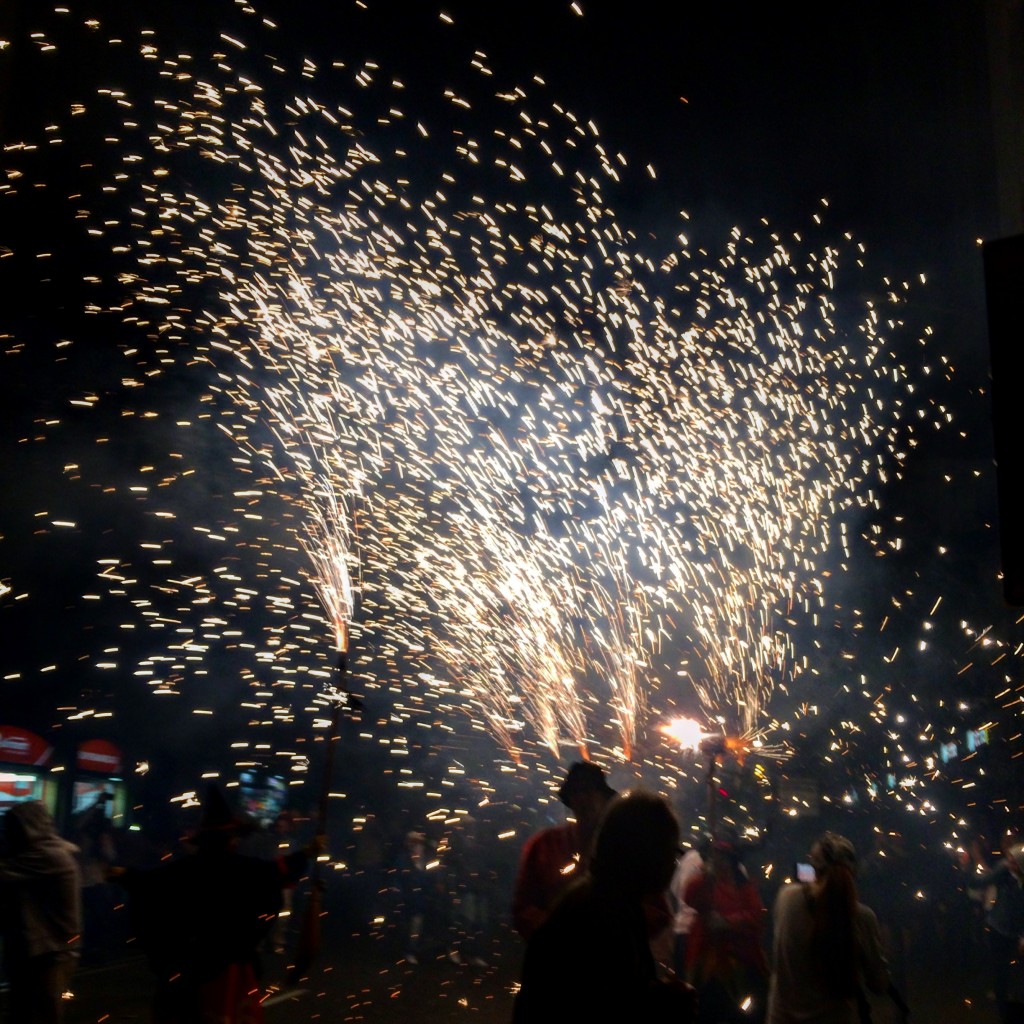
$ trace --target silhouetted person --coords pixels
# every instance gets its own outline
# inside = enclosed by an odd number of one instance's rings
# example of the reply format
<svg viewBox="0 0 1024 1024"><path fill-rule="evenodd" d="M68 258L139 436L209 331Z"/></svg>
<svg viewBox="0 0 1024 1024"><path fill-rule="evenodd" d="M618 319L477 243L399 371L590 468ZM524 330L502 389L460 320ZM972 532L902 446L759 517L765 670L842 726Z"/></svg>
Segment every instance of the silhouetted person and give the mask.
<svg viewBox="0 0 1024 1024"><path fill-rule="evenodd" d="M967 881L968 888L982 891L989 887L994 887L994 896L987 910L985 919L993 992L1001 1019L1004 1023L1021 1020L1020 1005L1011 1003L1009 999L1010 980L1013 966L1024 953L1024 844L1010 845L1004 857L990 869L971 876Z"/></svg>
<svg viewBox="0 0 1024 1024"><path fill-rule="evenodd" d="M882 951L879 924L873 911L858 901L855 877L857 862L853 845L844 837L827 832L813 844L809 857L816 876L813 882L788 885L780 890L774 908L773 966L768 1008L768 1024L858 1024L866 996L865 989L882 994L891 988L887 964Z"/></svg>
<svg viewBox="0 0 1024 1024"><path fill-rule="evenodd" d="M569 808L576 821L543 829L528 839L521 853L512 904L513 924L523 939L529 939L544 920L558 897L586 866L594 836L608 804L617 794L608 784L603 770L594 763L576 762L570 768L558 792L560 800Z"/></svg>
<svg viewBox="0 0 1024 1024"><path fill-rule="evenodd" d="M912 942L915 920L919 912L919 901L913 895L921 883L921 856L912 859L904 838L899 832L882 830L875 833L873 848L860 861L857 874L858 890L867 905L873 909L878 917L883 946L886 951L890 973L895 983L902 989L906 986L908 965L912 960Z"/></svg>
<svg viewBox="0 0 1024 1024"><path fill-rule="evenodd" d="M650 946L644 900L662 895L671 880L678 852L679 826L668 802L654 794L635 792L610 804L597 834L588 870L566 890L528 942L514 1012L514 1024L547 1024L551 1022L641 1021L645 1024L689 1024L693 1018L693 990L677 981L659 981Z"/></svg>
<svg viewBox="0 0 1024 1024"><path fill-rule="evenodd" d="M484 967L484 932L489 922L491 873L485 861L484 845L479 841L477 821L467 814L447 836L447 847L444 855L445 907L448 935L448 957L453 963Z"/></svg>
<svg viewBox="0 0 1024 1024"><path fill-rule="evenodd" d="M8 1018L12 1024L56 1024L63 1019L63 994L74 971L81 928L80 877L76 856L77 847L58 836L53 821L43 804L35 800L15 805L6 812L3 823L3 850L0 859L0 906L6 974L9 983Z"/></svg>
<svg viewBox="0 0 1024 1024"><path fill-rule="evenodd" d="M742 865L736 836L722 833L712 841L707 859L685 888L683 898L696 912L687 944L686 963L687 979L697 988L699 1020L705 1024L763 1020L769 971L762 944L766 919L766 912L756 885L750 879Z"/></svg>
<svg viewBox="0 0 1024 1024"><path fill-rule="evenodd" d="M269 859L277 861L288 856L300 848L297 838L297 828L294 814L288 810L281 810L276 816L271 828L270 834L273 847ZM296 878L288 877L283 880L281 896L282 905L270 937L271 946L275 953L281 954L286 952L291 917L293 908Z"/></svg>
<svg viewBox="0 0 1024 1024"><path fill-rule="evenodd" d="M114 799L112 794L105 792L99 794L96 801L72 820L71 836L78 848L83 916L83 941L82 958L84 966L100 963L111 951L115 900L113 888L108 879L108 871L117 859L114 828L108 815L109 804Z"/></svg>
<svg viewBox="0 0 1024 1024"><path fill-rule="evenodd" d="M355 832L354 845L349 859L350 871L347 876L346 915L351 927L357 929L363 928L381 912L381 892L385 890L386 860L385 835L379 818L367 813L366 819Z"/></svg>
<svg viewBox="0 0 1024 1024"><path fill-rule="evenodd" d="M437 924L438 887L440 883L440 873L429 870L428 866L432 863L434 852L423 832L413 830L406 834L403 847L397 859L398 890L401 898L401 909L406 943L404 957L407 963L413 966L417 966L423 951L424 937L429 934L432 941Z"/></svg>
<svg viewBox="0 0 1024 1024"><path fill-rule="evenodd" d="M263 1020L260 1002L258 948L274 925L281 907L282 886L297 880L309 858L306 849L272 861L241 855L235 848L247 825L233 815L220 790L212 786L206 795L199 831L191 838L196 851L146 873L129 871L118 876L130 894L132 912L140 944L147 954L158 983L153 1005L153 1019L156 1024L194 1024L206 1020L259 1022Z"/></svg>
<svg viewBox="0 0 1024 1024"><path fill-rule="evenodd" d="M680 978L684 978L686 974L686 955L689 936L698 912L685 901L685 891L691 880L699 873L703 866L703 857L701 851L696 848L690 848L681 856L670 884L670 892L674 901L673 912L673 969Z"/></svg>

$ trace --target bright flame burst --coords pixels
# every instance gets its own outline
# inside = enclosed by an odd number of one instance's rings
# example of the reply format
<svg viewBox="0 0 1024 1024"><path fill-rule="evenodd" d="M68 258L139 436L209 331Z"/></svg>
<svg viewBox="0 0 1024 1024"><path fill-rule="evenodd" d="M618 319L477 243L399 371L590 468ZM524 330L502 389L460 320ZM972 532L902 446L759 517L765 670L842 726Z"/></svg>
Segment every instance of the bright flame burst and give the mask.
<svg viewBox="0 0 1024 1024"><path fill-rule="evenodd" d="M279 682L324 675L298 571L317 594L336 645L345 648L359 581L361 616L354 628L402 667L403 685L417 702L468 715L519 758L530 743L631 757L665 692L736 734L755 737L769 727L772 694L793 685L804 667L793 632L823 601L822 568L847 510L873 502L872 483L890 462L909 379L888 345L901 296L850 304L835 281L861 263L858 245L735 231L716 259L682 237L655 257L617 220L609 195L628 172L625 158L606 149L596 129L547 97L539 84L507 86L471 106L453 92L444 123L414 122L397 107L402 86L372 66L287 69L234 37L227 52L186 58L147 30L135 44L163 91L138 97L108 89L87 104L117 115L127 172L88 184L85 221L108 236L126 294L118 315L150 338L149 348L131 351L130 388L185 371L237 451L235 505L263 530L261 579L168 575L161 592L178 604L191 593L196 622L175 614L178 635L137 666L157 689L179 685L226 636L232 617L257 603L273 619L251 656ZM125 563L100 574L114 595L125 585ZM284 82L299 79L302 91L282 100ZM244 55L244 70L230 66L228 53ZM471 63L492 81L479 53Z"/></svg>
<svg viewBox="0 0 1024 1024"><path fill-rule="evenodd" d="M694 752L699 750L703 741L711 735L702 723L692 718L678 717L666 722L660 730L682 750Z"/></svg>

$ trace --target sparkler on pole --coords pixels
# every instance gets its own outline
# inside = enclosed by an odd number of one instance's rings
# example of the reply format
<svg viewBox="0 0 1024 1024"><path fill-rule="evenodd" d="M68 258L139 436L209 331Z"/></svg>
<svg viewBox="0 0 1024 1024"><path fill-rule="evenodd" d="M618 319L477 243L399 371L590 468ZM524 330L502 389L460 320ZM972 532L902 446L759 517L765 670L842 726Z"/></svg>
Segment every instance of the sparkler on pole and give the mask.
<svg viewBox="0 0 1024 1024"><path fill-rule="evenodd" d="M705 784L707 807L708 834L713 844L716 832L717 806L716 777L720 757L724 754L727 748L727 738L724 734L708 732L697 720L689 718L676 718L662 726L661 731L676 742L681 749L705 754L708 758L705 774Z"/></svg>
<svg viewBox="0 0 1024 1024"><path fill-rule="evenodd" d="M321 842L326 842L331 790L342 711L357 704L347 685L350 621L354 611L354 594L349 567L351 531L347 517L333 487L327 486L317 490L325 505L314 505L303 544L313 566L311 577L322 604L334 628L337 651L337 659L330 693L325 695L332 705L317 817L317 834ZM288 983L294 986L310 967L321 947L320 924L323 888L317 856L310 871L310 888L293 963L288 970Z"/></svg>
<svg viewBox="0 0 1024 1024"><path fill-rule="evenodd" d="M701 723L692 718L675 718L661 727L661 732L677 743L680 749L705 755L707 759L704 782L706 791L708 834L712 843L717 836L718 798L717 774L722 760L728 752L741 759L753 753L782 759L790 753L783 747L758 745L746 737L729 735L720 731L707 731Z"/></svg>
<svg viewBox="0 0 1024 1024"><path fill-rule="evenodd" d="M701 742L700 751L707 756L707 762L705 780L707 800L708 834L712 847L717 837L717 772L719 759L725 752L727 748L726 737L720 733L705 737Z"/></svg>

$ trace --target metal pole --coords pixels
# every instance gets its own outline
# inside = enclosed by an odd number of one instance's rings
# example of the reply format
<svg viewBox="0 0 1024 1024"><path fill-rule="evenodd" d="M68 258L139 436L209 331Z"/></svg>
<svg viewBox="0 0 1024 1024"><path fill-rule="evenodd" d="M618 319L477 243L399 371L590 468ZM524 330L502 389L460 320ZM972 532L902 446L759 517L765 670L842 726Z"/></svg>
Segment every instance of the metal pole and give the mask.
<svg viewBox="0 0 1024 1024"><path fill-rule="evenodd" d="M289 985L294 986L308 970L321 949L321 933L320 922L324 884L320 878L319 856L316 855L310 870L310 887L293 964L289 968L287 977ZM326 838L329 813L330 792L334 770L335 756L340 737L340 724L344 701L340 698L333 701L320 795L317 819L317 836ZM336 668L336 687L342 693L346 693L344 683L347 672L348 630L346 625L343 630Z"/></svg>
<svg viewBox="0 0 1024 1024"><path fill-rule="evenodd" d="M709 841L713 847L716 838L717 820L717 795L716 776L718 756L717 750L710 751L706 775L707 807Z"/></svg>

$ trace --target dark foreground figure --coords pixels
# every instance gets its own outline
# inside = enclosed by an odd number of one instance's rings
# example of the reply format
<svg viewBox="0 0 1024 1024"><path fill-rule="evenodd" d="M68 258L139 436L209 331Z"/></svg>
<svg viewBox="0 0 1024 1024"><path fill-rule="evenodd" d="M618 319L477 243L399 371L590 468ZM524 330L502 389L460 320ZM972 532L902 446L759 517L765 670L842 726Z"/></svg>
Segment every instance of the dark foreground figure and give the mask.
<svg viewBox="0 0 1024 1024"><path fill-rule="evenodd" d="M650 947L644 900L663 893L672 877L678 850L679 826L667 802L652 794L637 792L612 802L598 831L588 872L565 893L527 944L520 990L515 1003L514 1024L546 1024L553 1021L609 1021L689 1024L694 1018L693 990L677 981L659 981Z"/></svg>
<svg viewBox="0 0 1024 1024"><path fill-rule="evenodd" d="M0 861L0 905L6 974L9 983L8 1018L12 1024L58 1024L63 1018L62 995L70 980L77 960L81 926L79 871L75 855L78 848L57 835L53 822L42 802L30 801L13 806L4 816L3 851Z"/></svg>
<svg viewBox="0 0 1024 1024"><path fill-rule="evenodd" d="M1016 964L1024 953L1024 844L1008 844L1005 855L992 869L975 874L967 883L968 889L986 891L990 886L995 892L986 913L986 931L992 987L1002 1024L1024 1024L1024 1006L1010 998L1011 982Z"/></svg>
<svg viewBox="0 0 1024 1024"><path fill-rule="evenodd" d="M574 821L540 830L528 839L522 850L512 900L513 923L522 938L528 941L544 921L561 895L588 865L597 829L609 804L619 794L609 786L605 772L593 762L576 762L570 767L558 793L559 799L573 813Z"/></svg>
<svg viewBox="0 0 1024 1024"><path fill-rule="evenodd" d="M309 860L305 849L273 861L244 856L235 849L244 827L231 813L218 789L213 789L206 799L201 827L192 839L197 851L148 872L127 871L118 878L128 891L137 936L157 979L152 1015L155 1024L257 1024L263 1020L258 949L274 927L282 904L282 888L295 882Z"/></svg>

